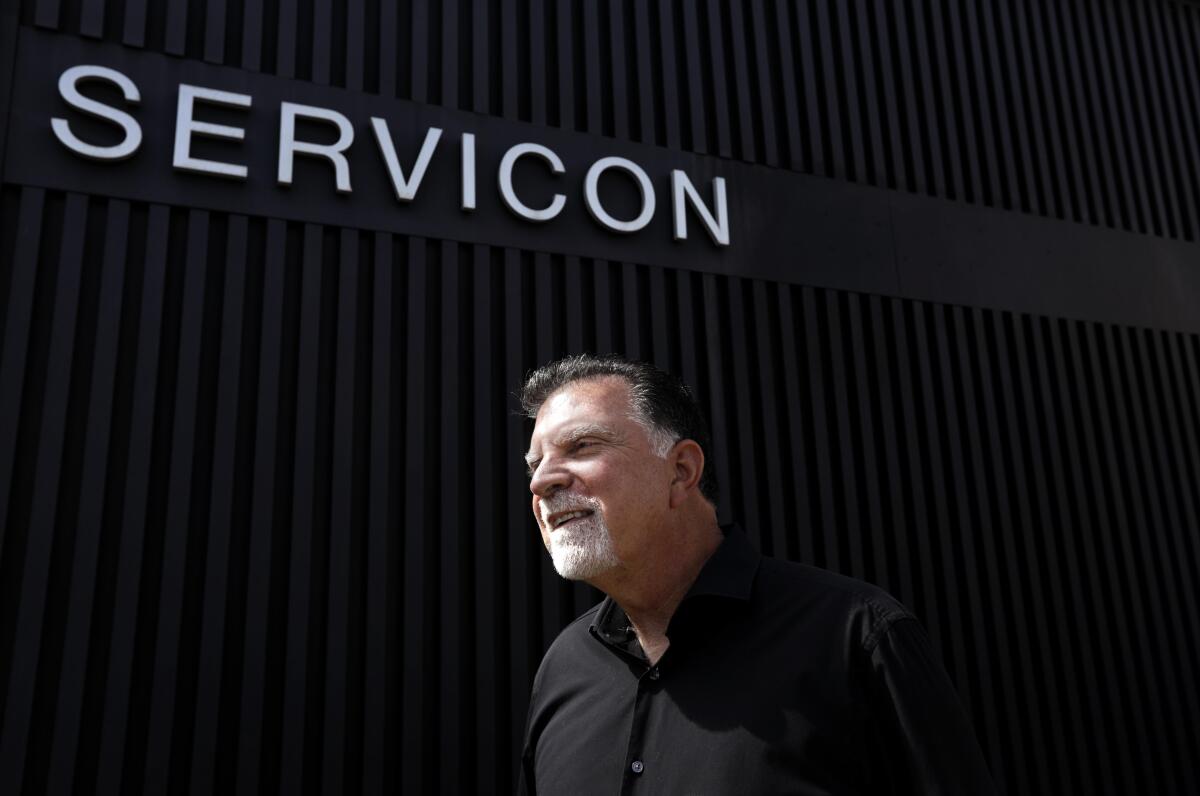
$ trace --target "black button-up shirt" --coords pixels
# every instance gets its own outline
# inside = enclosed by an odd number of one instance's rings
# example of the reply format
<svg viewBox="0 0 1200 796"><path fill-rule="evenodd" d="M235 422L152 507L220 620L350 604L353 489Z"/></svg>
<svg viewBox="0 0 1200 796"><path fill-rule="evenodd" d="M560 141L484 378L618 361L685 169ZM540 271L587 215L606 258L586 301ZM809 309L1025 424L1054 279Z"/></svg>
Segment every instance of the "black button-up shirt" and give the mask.
<svg viewBox="0 0 1200 796"><path fill-rule="evenodd" d="M988 770L965 713L921 626L900 604L876 587L813 567L761 557L738 530L732 530L706 564L668 626L669 647L657 664L651 667L623 611L609 597L566 628L548 650L534 681L519 786L521 793L560 794L994 794Z"/></svg>

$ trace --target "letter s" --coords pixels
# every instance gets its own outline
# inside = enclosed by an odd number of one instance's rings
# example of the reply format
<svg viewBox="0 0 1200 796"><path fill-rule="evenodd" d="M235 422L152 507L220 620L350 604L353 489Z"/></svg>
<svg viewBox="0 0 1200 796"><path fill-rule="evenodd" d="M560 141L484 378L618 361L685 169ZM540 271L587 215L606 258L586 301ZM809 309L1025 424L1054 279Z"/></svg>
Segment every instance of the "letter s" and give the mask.
<svg viewBox="0 0 1200 796"><path fill-rule="evenodd" d="M65 69L58 82L59 93L68 105L86 114L114 123L124 130L124 139L113 146L97 146L83 141L74 135L65 119L55 117L51 119L51 126L56 137L68 148L86 158L103 161L118 161L132 156L138 149L142 141L142 130L137 121L127 113L84 96L78 91L78 83L85 81L106 80L118 85L128 103L137 104L140 100L140 94L135 84L125 75L113 69L95 65L79 65Z"/></svg>

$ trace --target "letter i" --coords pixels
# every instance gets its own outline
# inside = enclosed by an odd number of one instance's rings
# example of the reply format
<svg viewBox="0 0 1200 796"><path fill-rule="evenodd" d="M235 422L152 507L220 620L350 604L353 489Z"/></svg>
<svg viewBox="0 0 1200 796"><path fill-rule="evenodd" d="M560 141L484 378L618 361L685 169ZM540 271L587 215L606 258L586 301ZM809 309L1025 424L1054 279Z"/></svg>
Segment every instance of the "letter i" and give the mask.
<svg viewBox="0 0 1200 796"><path fill-rule="evenodd" d="M475 134L463 133L462 138L462 201L461 206L464 211L472 211L476 209L476 179L475 156Z"/></svg>

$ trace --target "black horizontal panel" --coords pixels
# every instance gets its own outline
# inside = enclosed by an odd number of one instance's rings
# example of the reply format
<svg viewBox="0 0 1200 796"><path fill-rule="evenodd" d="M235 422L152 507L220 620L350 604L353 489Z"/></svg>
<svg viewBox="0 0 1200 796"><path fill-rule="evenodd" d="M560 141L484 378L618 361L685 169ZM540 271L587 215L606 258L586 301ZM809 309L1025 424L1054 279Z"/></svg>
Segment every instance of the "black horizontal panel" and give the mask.
<svg viewBox="0 0 1200 796"><path fill-rule="evenodd" d="M363 97L344 90L256 75L25 29L20 38L22 79L15 88L5 179L25 185L392 232L582 256L589 256L916 298L1162 328L1200 330L1200 280L1191 243L1061 222L820 178L572 132L548 129L427 105ZM82 156L46 129L56 118L85 141L108 146L125 134L70 107L55 88L62 71L86 62L120 70L138 85L141 108L125 103L142 132L143 142L128 160L98 162ZM213 141L195 132L188 147L191 157L247 168L245 180L196 172L197 166L174 166L177 94L184 83L238 94L251 106L233 109L198 101L195 117L244 127L244 141ZM281 103L298 102L342 115L355 134L339 169L323 157L295 155L290 181L281 182ZM500 186L497 172L506 152L521 142L548 147L563 161L564 173L557 175L531 157L514 166L513 190L520 200L537 207L558 195L562 210L543 223L520 217ZM727 245L718 245L671 176L679 171L695 188L705 207L719 215L716 179L725 181ZM595 201L588 198L585 175L601 157L625 157L650 180L645 203L633 175L610 171L600 178ZM910 114L888 118L900 128L884 131L893 143L903 134L929 140L933 118ZM371 119L386 119L392 154L408 176L390 177ZM626 235L605 227L601 212L631 220L654 200L644 228ZM329 122L300 122L298 141L331 139L338 133ZM431 155L418 184L414 163L429 141ZM99 95L116 110L123 105L115 84ZM940 161L931 155L909 166L923 172ZM686 238L679 238L676 203L682 201ZM474 191L474 208L464 209L464 183ZM408 179L410 194L398 197L400 179Z"/></svg>

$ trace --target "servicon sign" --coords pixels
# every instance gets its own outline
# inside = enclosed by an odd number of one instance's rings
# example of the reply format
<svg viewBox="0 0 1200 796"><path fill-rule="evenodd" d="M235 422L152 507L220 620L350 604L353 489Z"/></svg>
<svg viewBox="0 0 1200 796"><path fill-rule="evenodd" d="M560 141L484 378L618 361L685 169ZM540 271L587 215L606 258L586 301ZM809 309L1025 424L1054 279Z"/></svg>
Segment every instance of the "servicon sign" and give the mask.
<svg viewBox="0 0 1200 796"><path fill-rule="evenodd" d="M253 165L235 157L236 148L222 159L200 156L195 152L198 138L236 144L247 141L247 131L254 114L268 113L276 117L273 174L275 185L290 190L296 181L297 159L312 159L328 166L336 194L352 195L355 182L350 155L356 139L356 126L344 112L318 105L279 99L264 109L251 94L180 82L175 86L173 140L169 165L176 171L231 181L248 181ZM49 118L52 134L62 146L78 157L101 163L117 163L137 156L143 147L145 132L137 114L144 97L136 81L120 70L97 64L74 64L62 70L57 79L57 92L69 112ZM654 183L645 169L631 158L608 154L595 159L585 171L581 198L591 218L603 231L634 235L649 226L658 207ZM430 125L415 137L406 124L404 140L421 143L410 152L399 147L388 117L368 114L367 120L376 160L365 168L384 169L396 203L415 203L433 159L447 156L444 129ZM529 223L544 224L558 218L570 199L557 189L547 198L522 197L513 176L518 167L545 169L552 178L566 174L563 158L547 145L524 141L504 148L494 178L499 200L510 213ZM689 236L689 216L696 218L714 246L727 247L731 240L725 178L716 175L703 193L682 168L669 170L670 218L673 241L686 241ZM478 207L477 133L460 131L456 146L460 212L473 213ZM610 172L632 182L637 197L633 214L625 207L622 219L604 205L600 190L601 178ZM84 116L111 128L102 136L79 129ZM222 122L213 121L216 113L222 114Z"/></svg>

